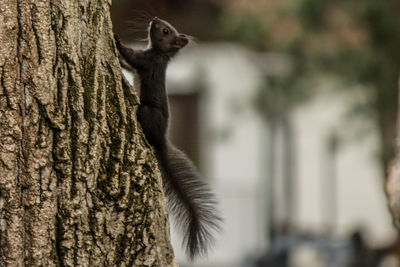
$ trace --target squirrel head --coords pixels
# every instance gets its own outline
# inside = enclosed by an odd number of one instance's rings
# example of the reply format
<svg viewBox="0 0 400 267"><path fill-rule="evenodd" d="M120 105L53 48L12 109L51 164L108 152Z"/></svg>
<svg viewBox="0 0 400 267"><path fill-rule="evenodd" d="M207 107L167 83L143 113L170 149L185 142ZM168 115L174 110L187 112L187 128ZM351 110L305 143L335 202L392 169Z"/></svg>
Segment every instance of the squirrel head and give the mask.
<svg viewBox="0 0 400 267"><path fill-rule="evenodd" d="M174 27L167 22L161 19L154 17L149 26L149 37L151 48L159 51L166 54L166 55L171 56L175 55L179 50L188 44L189 40L187 36L178 32Z"/></svg>

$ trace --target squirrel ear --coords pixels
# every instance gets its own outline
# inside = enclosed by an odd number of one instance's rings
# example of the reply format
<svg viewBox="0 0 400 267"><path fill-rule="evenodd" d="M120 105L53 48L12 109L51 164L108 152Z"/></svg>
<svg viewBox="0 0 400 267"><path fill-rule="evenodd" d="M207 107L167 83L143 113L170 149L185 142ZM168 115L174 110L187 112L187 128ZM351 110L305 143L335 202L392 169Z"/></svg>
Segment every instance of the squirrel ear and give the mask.
<svg viewBox="0 0 400 267"><path fill-rule="evenodd" d="M177 37L176 36L175 44L179 49L182 48L187 45L189 41L187 37L185 36L187 35L181 34Z"/></svg>

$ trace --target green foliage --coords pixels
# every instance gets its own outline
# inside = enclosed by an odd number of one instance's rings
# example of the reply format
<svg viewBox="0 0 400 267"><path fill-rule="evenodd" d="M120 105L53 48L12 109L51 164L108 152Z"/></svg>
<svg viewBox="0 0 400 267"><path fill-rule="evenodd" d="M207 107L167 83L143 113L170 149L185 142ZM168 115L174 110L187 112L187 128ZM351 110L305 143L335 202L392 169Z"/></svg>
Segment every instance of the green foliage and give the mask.
<svg viewBox="0 0 400 267"><path fill-rule="evenodd" d="M293 108L309 99L312 95L309 77L304 74L303 75L300 70L298 72L292 71L289 72L280 76L267 77L262 85L261 85L254 98L254 105L258 113L267 120L281 116L283 114L287 114L291 112Z"/></svg>
<svg viewBox="0 0 400 267"><path fill-rule="evenodd" d="M323 15L327 12L325 4L328 1L324 0L301 0L298 5L296 12L300 22L304 28L311 30L321 30L326 24L325 20L326 16Z"/></svg>
<svg viewBox="0 0 400 267"><path fill-rule="evenodd" d="M268 40L266 31L263 25L260 17L252 15L248 13L227 13L221 16L220 23L220 32L223 39L242 43L245 45L254 49L261 50L266 48Z"/></svg>
<svg viewBox="0 0 400 267"><path fill-rule="evenodd" d="M325 71L332 71L338 74L345 79L364 85L363 87L369 99L370 107L375 113L376 125L380 134L382 147L381 157L383 165L383 169L386 169L388 162L393 156L394 139L398 97L397 82L400 69L400 22L398 14L400 13L400 3L397 1L389 0L385 1L379 0L354 0L351 5L360 5L363 7L354 9L343 3L339 3L333 7L347 15L352 25L347 25L353 29L355 35L362 31L367 38L364 44L360 46L346 46L344 42L335 48L336 57L332 58L332 64ZM322 30L325 34L329 34L333 35L337 34L328 24ZM321 66L318 58L314 58L316 63ZM314 2L310 0L303 0L303 2ZM313 19L311 14L309 19ZM313 7L317 8L318 4Z"/></svg>
<svg viewBox="0 0 400 267"><path fill-rule="evenodd" d="M259 10L258 14L249 15L246 11L236 10L236 14L231 12L222 19L224 35L227 39L241 42L252 47L287 53L292 57L294 64L293 70L281 77L270 77L260 89L255 102L258 111L268 116L283 108L289 109L298 103L302 103L310 93L307 86L300 86L307 78L322 72L335 74L349 83L360 84L368 98L366 108L359 108L360 114L374 112L370 120L375 120L375 124L380 135L382 147L382 161L384 168L393 154L394 140L398 93L397 84L400 67L400 0L355 0L351 1L339 0L334 2L326 0L299 0L294 4L290 2L280 2L276 0L264 10ZM343 86L343 89L350 90L355 86ZM280 10L285 10L285 15L280 15ZM270 6L277 10L269 10Z"/></svg>
<svg viewBox="0 0 400 267"><path fill-rule="evenodd" d="M371 44L377 48L380 46L386 46L394 43L399 41L399 32L398 17L399 7L391 4L391 1L365 0L365 8L363 12L362 17L366 26L370 33L371 40Z"/></svg>

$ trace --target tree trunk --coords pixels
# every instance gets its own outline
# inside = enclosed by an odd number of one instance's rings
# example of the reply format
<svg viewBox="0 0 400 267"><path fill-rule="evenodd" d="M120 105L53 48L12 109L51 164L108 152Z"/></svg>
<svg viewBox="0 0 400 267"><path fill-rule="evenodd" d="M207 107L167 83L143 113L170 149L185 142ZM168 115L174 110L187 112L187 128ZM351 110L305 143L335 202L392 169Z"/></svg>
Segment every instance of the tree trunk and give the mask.
<svg viewBox="0 0 400 267"><path fill-rule="evenodd" d="M276 143L277 139L278 123L278 118L273 114L268 122L268 139L267 143L265 147L265 151L267 151L267 156L265 157L267 161L265 173L267 174L266 181L267 179L267 192L266 196L267 200L267 220L268 224L267 229L269 243L272 244L276 241L277 233L277 227L276 204L276 194L275 194L277 182L276 165L276 154L277 150Z"/></svg>
<svg viewBox="0 0 400 267"><path fill-rule="evenodd" d="M387 176L388 167L391 161L396 154L395 148L396 142L395 144L396 134L396 123L395 125L396 117L396 106L386 103L384 107L377 108L377 112L378 122L377 120L381 149L380 154L380 158L382 169L382 173L384 178L388 177Z"/></svg>
<svg viewBox="0 0 400 267"><path fill-rule="evenodd" d="M0 7L0 237L0 266L176 266L169 238L168 217L157 164L136 120L135 109L138 100L135 92L123 78L116 54L113 38L110 10L111 0L86 1L38 0L2 0Z"/></svg>
<svg viewBox="0 0 400 267"><path fill-rule="evenodd" d="M388 204L390 212L391 213L394 226L397 228L398 232L400 232L400 142L399 144L400 138L400 77L399 75L398 91L399 91L398 98L399 96L397 119L397 140L396 156L389 165L388 171L388 175L386 181L385 193L388 199Z"/></svg>

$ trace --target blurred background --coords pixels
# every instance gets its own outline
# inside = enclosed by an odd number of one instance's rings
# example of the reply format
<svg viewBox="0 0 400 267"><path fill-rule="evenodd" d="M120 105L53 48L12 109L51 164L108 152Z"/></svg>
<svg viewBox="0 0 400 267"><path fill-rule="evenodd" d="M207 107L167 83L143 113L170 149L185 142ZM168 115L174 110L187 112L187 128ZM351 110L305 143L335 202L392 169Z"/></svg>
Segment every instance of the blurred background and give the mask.
<svg viewBox="0 0 400 267"><path fill-rule="evenodd" d="M173 59L167 73L167 83L172 117L170 135L174 143L188 154L200 169L202 174L218 195L224 226L207 258L188 263L181 247L179 233L172 231L174 248L180 266L253 267L259 266L274 267L323 267L327 266L352 267L400 267L400 242L387 207L384 186L388 163L394 157L397 107L397 84L400 61L400 2L396 0L251 0L150 0L146 1L114 0L112 8L114 30L121 35L124 43L137 47L146 47L147 25L153 16L166 19L181 32L194 36L189 46Z"/></svg>

